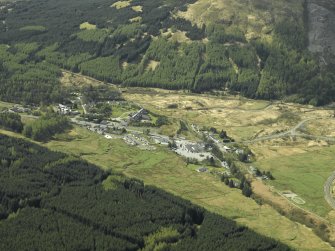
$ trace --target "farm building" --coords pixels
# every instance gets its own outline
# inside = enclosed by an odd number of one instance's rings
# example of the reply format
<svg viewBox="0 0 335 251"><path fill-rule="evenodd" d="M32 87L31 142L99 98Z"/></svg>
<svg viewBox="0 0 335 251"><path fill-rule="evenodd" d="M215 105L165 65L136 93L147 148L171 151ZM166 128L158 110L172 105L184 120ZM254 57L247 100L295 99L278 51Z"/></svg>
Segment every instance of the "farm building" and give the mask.
<svg viewBox="0 0 335 251"><path fill-rule="evenodd" d="M198 168L197 171L197 172L201 173L200 172L204 173L202 172L206 172L209 170L205 167L200 167L202 168Z"/></svg>

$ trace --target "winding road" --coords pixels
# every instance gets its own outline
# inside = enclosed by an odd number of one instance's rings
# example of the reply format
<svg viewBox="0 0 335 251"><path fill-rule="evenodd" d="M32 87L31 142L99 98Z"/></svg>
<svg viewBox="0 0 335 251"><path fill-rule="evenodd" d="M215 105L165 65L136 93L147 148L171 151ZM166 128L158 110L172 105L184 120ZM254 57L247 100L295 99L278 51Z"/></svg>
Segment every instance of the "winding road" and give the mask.
<svg viewBox="0 0 335 251"><path fill-rule="evenodd" d="M276 134L265 136L260 137L253 139L244 141L241 143L247 144L254 143L262 141L266 141L279 138L290 137L299 137L311 139L316 140L322 140L330 142L335 142L335 137L317 136L313 135L304 133L297 132L303 125L309 121L318 119L322 119L315 117L317 118L312 118L306 119L300 122L295 126L287 131Z"/></svg>
<svg viewBox="0 0 335 251"><path fill-rule="evenodd" d="M332 187L335 180L335 172L333 172L333 173L327 180L324 186L324 188L325 198L329 205L334 209L335 209L335 200L331 193Z"/></svg>

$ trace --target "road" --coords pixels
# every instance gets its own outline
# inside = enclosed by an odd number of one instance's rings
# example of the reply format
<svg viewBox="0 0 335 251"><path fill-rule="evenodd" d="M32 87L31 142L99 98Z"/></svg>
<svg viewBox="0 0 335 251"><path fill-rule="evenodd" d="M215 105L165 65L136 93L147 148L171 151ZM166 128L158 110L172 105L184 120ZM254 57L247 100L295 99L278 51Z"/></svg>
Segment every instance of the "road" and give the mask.
<svg viewBox="0 0 335 251"><path fill-rule="evenodd" d="M335 200L332 195L331 192L333 184L335 180L335 172L333 172L333 173L327 180L324 186L324 188L325 198L329 205L334 209L335 209Z"/></svg>
<svg viewBox="0 0 335 251"><path fill-rule="evenodd" d="M305 123L312 120L320 119L322 118L310 118L304 120L300 122L295 126L287 131L276 134L265 136L259 137L254 139L243 141L242 143L248 144L262 141L266 141L280 138L289 137L298 137L307 138L315 140L321 140L335 142L335 137L317 136L313 135L304 133L301 133L297 132L300 128L304 126Z"/></svg>
<svg viewBox="0 0 335 251"><path fill-rule="evenodd" d="M82 102L82 98L80 97L77 98L79 99L85 115L86 114L87 114L86 106L87 105Z"/></svg>

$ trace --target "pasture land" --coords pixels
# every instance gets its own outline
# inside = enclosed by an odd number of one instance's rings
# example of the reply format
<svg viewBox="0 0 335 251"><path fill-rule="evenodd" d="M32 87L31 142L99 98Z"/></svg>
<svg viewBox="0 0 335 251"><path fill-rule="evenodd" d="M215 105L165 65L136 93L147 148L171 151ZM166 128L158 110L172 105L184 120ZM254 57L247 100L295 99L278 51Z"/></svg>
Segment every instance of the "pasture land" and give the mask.
<svg viewBox="0 0 335 251"><path fill-rule="evenodd" d="M10 108L14 106L14 105L15 104L11 103L0 101L0 110L7 108Z"/></svg>
<svg viewBox="0 0 335 251"><path fill-rule="evenodd" d="M195 166L188 166L180 157L163 147L159 147L156 151L147 151L134 147L130 147L124 143L121 139L108 140L101 136L91 132L83 128L74 127L74 129L45 144L40 144L53 150L65 152L80 157L100 166L106 170L112 170L115 172L120 172L130 177L135 177L141 179L147 184L156 186L181 197L189 200L212 211L233 219L240 223L245 225L264 235L280 240L297 249L302 250L331 250L327 243L324 242L309 229L303 225L292 221L281 215L271 207L267 205L258 205L254 200L244 197L239 189L231 189L224 185L217 176L212 175L208 173L199 173L195 171ZM113 189L113 181L107 180L105 184L105 189ZM22 137L21 135L1 130L0 132L8 135Z"/></svg>
<svg viewBox="0 0 335 251"><path fill-rule="evenodd" d="M130 147L121 140L108 140L84 129L76 127L68 134L68 140L60 140L56 139L46 144L48 148L59 151L65 151L85 159L102 167L107 170L111 169L115 171L120 172L130 177L135 177L141 179L147 184L156 186L174 194L180 196L206 208L212 211L233 219L240 223L248 226L256 231L280 240L300 250L330 250L327 244L323 242L309 229L302 225L291 221L285 217L280 215L276 210L267 205L258 205L254 200L244 197L238 189L231 189L224 185L217 176L207 173L199 173L195 171L196 166L192 165L187 165L180 157L163 147L158 147L156 151L147 151L134 147ZM114 186L106 184L106 190Z"/></svg>
<svg viewBox="0 0 335 251"><path fill-rule="evenodd" d="M333 157L335 148L331 143L324 140L312 139L307 139L299 137L286 137L257 142L251 142L255 138L273 135L295 129L295 133L306 133L317 136L334 137L335 122L332 109L277 102L250 100L236 96L216 96L192 94L173 91L162 91L155 89L147 90L142 92L141 89L131 89L124 94L127 99L139 103L144 107L155 112L178 120L183 119L189 123L193 123L199 126L214 127L220 130L224 130L238 142L251 141L248 145L255 155L256 163L251 163L263 171L270 170L276 179L268 184L279 190L289 190L297 194L306 202L302 207L330 220L334 223L335 219L331 210L324 198L323 189L324 183L328 177L335 169L335 161ZM297 128L301 121L306 121Z"/></svg>
<svg viewBox="0 0 335 251"><path fill-rule="evenodd" d="M216 127L218 129L225 129L234 138L238 141L250 140L256 137L274 134L283 131L289 130L298 121L306 119L315 118L329 119L332 115L332 111L325 109L319 109L308 106L256 100L251 100L237 96L220 96L191 94L179 91L166 91L155 89L145 90L138 88L133 88L127 90L124 94L125 98L140 104L153 112L173 118L180 119L202 126ZM172 106L178 108L169 108Z"/></svg>
<svg viewBox="0 0 335 251"><path fill-rule="evenodd" d="M324 217L332 210L324 198L324 194L323 187L327 179L333 172L335 168L335 160L334 158L335 146L331 146L329 147L317 147L312 151L305 151L307 152L293 154L289 156L280 156L270 157L256 162L255 165L256 166L263 170L269 170L274 176L277 179L269 183L280 190L290 190L300 196L306 203L302 207L306 208Z"/></svg>
<svg viewBox="0 0 335 251"><path fill-rule="evenodd" d="M156 186L189 200L212 211L233 219L240 223L248 226L258 232L282 241L299 250L332 250L329 246L318 237L308 228L281 215L272 207L266 204L260 205L251 199L244 197L239 189L231 189L224 185L217 176L207 173L196 173L196 166L188 165L184 160L164 147L159 147L154 151L148 151L126 145L122 139L109 140L78 126L74 129L43 145L53 150L61 151L81 157L105 169L141 179L147 184ZM200 126L213 127L226 130L229 136L241 141L289 130L299 121L314 118L327 123L332 120L333 110L278 102L258 101L250 100L236 96L221 96L190 94L182 92L152 89L131 88L123 90L126 99L140 105L156 114L168 116L172 124L163 126L159 131L172 136L178 129L178 123L181 119L189 124L195 123ZM314 212L335 223L335 214L330 209L323 198L323 182L334 169L334 161L332 157L335 147L325 142L296 138L285 138L249 144L250 149L255 153L256 163L251 164L263 170L270 170L277 179L269 183L280 191L289 190L301 197L306 203L299 206ZM269 193L269 199L279 200L280 196L272 194L267 184L260 182L258 190ZM105 189L113 189L113 180L106 180ZM312 120L311 124L307 123L298 130L306 130L316 122ZM2 130L0 132L15 136L19 135ZM284 205L288 201L281 201Z"/></svg>

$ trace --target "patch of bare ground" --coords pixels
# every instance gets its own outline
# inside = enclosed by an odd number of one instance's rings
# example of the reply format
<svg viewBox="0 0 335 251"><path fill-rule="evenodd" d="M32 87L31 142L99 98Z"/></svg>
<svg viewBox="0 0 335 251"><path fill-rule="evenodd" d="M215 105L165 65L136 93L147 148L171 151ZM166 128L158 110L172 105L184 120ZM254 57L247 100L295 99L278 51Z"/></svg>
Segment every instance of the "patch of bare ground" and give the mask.
<svg viewBox="0 0 335 251"><path fill-rule="evenodd" d="M160 62L159 61L151 60L150 60L147 65L146 70L147 71L155 71L155 70L160 64Z"/></svg>
<svg viewBox="0 0 335 251"><path fill-rule="evenodd" d="M62 71L62 75L60 79L61 84L68 87L79 87L91 85L94 86L98 86L103 84L103 83L94 79L78 74L66 71Z"/></svg>

